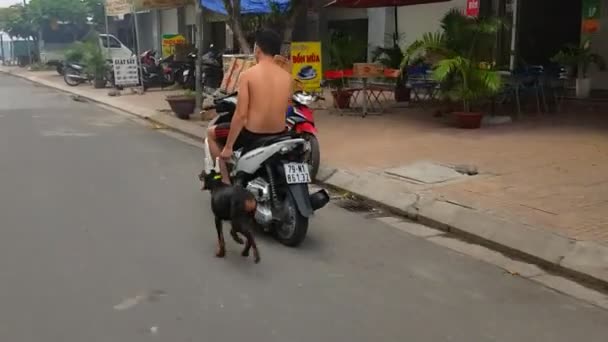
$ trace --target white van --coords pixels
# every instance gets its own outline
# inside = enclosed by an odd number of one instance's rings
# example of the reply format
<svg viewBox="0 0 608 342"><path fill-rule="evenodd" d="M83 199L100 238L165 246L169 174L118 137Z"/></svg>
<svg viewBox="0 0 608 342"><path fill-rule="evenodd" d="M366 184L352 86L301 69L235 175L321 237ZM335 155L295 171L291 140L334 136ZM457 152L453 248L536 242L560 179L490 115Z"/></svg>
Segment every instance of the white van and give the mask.
<svg viewBox="0 0 608 342"><path fill-rule="evenodd" d="M57 71L61 74L63 73L63 64L65 57L65 52L71 47L73 43L57 43L51 44L40 41L40 54L41 62L45 63L49 65L55 66ZM106 59L111 60L115 58L128 58L133 56L132 50L127 47L117 38L113 35L103 34L99 34L99 45Z"/></svg>

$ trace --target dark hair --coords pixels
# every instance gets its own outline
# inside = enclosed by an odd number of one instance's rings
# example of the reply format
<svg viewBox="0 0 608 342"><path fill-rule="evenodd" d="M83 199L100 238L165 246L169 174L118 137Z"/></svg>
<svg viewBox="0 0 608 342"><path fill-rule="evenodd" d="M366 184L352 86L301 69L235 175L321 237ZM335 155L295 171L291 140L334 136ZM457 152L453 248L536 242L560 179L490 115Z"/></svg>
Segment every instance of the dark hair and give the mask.
<svg viewBox="0 0 608 342"><path fill-rule="evenodd" d="M282 40L278 33L272 30L264 29L256 33L255 39L255 43L263 54L271 56L279 55L281 51Z"/></svg>

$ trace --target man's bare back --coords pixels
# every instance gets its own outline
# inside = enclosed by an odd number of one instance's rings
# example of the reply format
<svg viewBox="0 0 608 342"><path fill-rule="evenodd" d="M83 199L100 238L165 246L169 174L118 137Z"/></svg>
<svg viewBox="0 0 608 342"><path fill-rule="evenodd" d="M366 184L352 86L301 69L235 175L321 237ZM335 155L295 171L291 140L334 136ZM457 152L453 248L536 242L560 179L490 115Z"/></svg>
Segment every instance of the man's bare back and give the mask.
<svg viewBox="0 0 608 342"><path fill-rule="evenodd" d="M247 86L249 107L247 109L248 114L245 128L252 133L278 133L285 130L285 117L290 97L292 93L292 79L291 75L279 66L272 62L265 61L252 67L243 74L241 81L245 81Z"/></svg>

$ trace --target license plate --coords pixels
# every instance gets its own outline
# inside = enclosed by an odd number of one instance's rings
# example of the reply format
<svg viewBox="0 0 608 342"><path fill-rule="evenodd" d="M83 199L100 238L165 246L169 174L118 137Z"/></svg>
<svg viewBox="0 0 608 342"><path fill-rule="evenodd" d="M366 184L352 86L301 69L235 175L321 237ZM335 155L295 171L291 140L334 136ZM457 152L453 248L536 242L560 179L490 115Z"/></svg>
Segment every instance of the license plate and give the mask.
<svg viewBox="0 0 608 342"><path fill-rule="evenodd" d="M310 172L309 174L308 165L303 163L289 163L284 165L285 173L286 180L288 184L298 184L311 183Z"/></svg>

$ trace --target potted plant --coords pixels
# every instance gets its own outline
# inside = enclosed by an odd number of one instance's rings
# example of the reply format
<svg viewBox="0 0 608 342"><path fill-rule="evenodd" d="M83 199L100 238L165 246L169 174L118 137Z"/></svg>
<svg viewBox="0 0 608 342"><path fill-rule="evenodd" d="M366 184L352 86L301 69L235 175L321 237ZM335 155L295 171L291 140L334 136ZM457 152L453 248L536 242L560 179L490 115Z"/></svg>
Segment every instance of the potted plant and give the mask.
<svg viewBox="0 0 608 342"><path fill-rule="evenodd" d="M577 98L587 98L590 96L591 88L591 79L588 74L589 68L591 64L595 64L602 71L606 69L606 62L602 56L590 51L590 40L585 40L580 46L572 45L568 45L558 52L551 60L556 63L561 65L569 70L569 75L576 77L576 94Z"/></svg>
<svg viewBox="0 0 608 342"><path fill-rule="evenodd" d="M180 95L170 95L166 97L166 101L169 103L170 107L177 117L183 120L189 120L190 116L194 111L196 106L195 100L195 96L191 90L186 90L184 94Z"/></svg>
<svg viewBox="0 0 608 342"><path fill-rule="evenodd" d="M85 51L83 55L83 61L85 65L85 71L92 77L94 86L96 88L105 88L107 83L106 76L108 71L108 67L107 62L102 52L100 46L94 43L88 42L87 41Z"/></svg>
<svg viewBox="0 0 608 342"><path fill-rule="evenodd" d="M338 108L349 108L353 91L348 89L347 78L343 71L352 70L354 63L365 60L366 43L356 39L352 35L339 31L332 33L330 48L330 64L332 69L335 69L338 74L334 79L327 81L332 88L332 95Z"/></svg>
<svg viewBox="0 0 608 342"><path fill-rule="evenodd" d="M381 64L387 68L399 70L399 74L395 81L395 85L394 92L396 102L409 102L411 94L411 90L407 85L407 66L409 63L409 58L405 56L401 48L395 42L394 46L388 48L382 47L376 47L372 54L372 60Z"/></svg>
<svg viewBox="0 0 608 342"><path fill-rule="evenodd" d="M492 50L497 32L503 24L499 18L469 18L456 9L447 13L441 21L442 32L425 34L422 39L413 43L409 50L411 52L422 51L433 59L433 78L440 82L443 95L454 101L462 102L462 111L453 112L461 128L479 128L484 114L473 107L483 100L491 97L499 91L502 85L500 74L490 66L493 64L486 61L492 57Z"/></svg>

